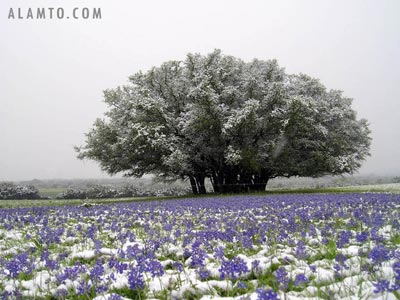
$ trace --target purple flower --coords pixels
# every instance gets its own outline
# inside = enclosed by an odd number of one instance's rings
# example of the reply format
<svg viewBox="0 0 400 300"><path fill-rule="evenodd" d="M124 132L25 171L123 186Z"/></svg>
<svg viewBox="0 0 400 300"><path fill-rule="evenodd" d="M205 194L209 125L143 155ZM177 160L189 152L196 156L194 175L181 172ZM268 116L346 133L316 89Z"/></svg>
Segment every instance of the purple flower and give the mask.
<svg viewBox="0 0 400 300"><path fill-rule="evenodd" d="M198 274L199 274L201 280L207 280L210 276L210 271L204 268L202 268L198 270Z"/></svg>
<svg viewBox="0 0 400 300"><path fill-rule="evenodd" d="M95 250L95 254L99 254L102 247L102 242L99 240L95 239L94 242Z"/></svg>
<svg viewBox="0 0 400 300"><path fill-rule="evenodd" d="M82 281L79 281L79 284L77 288L77 294L80 295L87 294L91 290L92 286L90 283L84 280L80 280Z"/></svg>
<svg viewBox="0 0 400 300"><path fill-rule="evenodd" d="M378 283L374 283L375 288L374 292L377 293L382 293L390 290L390 282L387 280L380 279L376 282Z"/></svg>
<svg viewBox="0 0 400 300"><path fill-rule="evenodd" d="M231 279L235 279L239 276L245 273L249 272L249 270L246 263L243 259L239 257L236 257L231 260L223 260L221 267L219 269L221 276L220 274L221 279L229 278Z"/></svg>
<svg viewBox="0 0 400 300"><path fill-rule="evenodd" d="M13 278L17 278L21 270L21 266L22 267L18 261L19 260L13 259L6 263L6 268L9 272L9 277Z"/></svg>
<svg viewBox="0 0 400 300"><path fill-rule="evenodd" d="M383 262L388 260L390 258L390 254L389 250L383 245L381 244L376 246L369 252L368 258L372 259L372 260L375 264L379 264Z"/></svg>
<svg viewBox="0 0 400 300"><path fill-rule="evenodd" d="M352 232L350 231L341 231L338 236L337 241L337 247L339 248L343 248L344 246L350 242L350 238L352 237Z"/></svg>
<svg viewBox="0 0 400 300"><path fill-rule="evenodd" d="M90 272L90 276L93 282L94 281L100 281L104 273L104 268L101 264L96 262L96 264L95 264Z"/></svg>
<svg viewBox="0 0 400 300"><path fill-rule="evenodd" d="M336 255L335 260L340 266L346 268L344 269L349 269L349 267L344 263L347 261L347 257L344 255L340 253Z"/></svg>
<svg viewBox="0 0 400 300"><path fill-rule="evenodd" d="M316 273L316 266L314 265L309 265L310 270L314 273Z"/></svg>
<svg viewBox="0 0 400 300"><path fill-rule="evenodd" d="M171 265L174 267L180 272L184 271L183 270L183 264L179 262L175 262Z"/></svg>
<svg viewBox="0 0 400 300"><path fill-rule="evenodd" d="M156 276L162 276L164 273L164 269L162 265L159 261L151 259L152 260L147 261L146 265L144 268L145 271L147 271L151 272L153 278Z"/></svg>
<svg viewBox="0 0 400 300"><path fill-rule="evenodd" d="M256 273L257 273L261 272L260 263L260 261L259 260L255 260L253 261L252 262L252 271Z"/></svg>
<svg viewBox="0 0 400 300"><path fill-rule="evenodd" d="M299 240L296 246L295 254L297 258L302 259L306 259L307 257L307 255L305 245L303 241L301 240Z"/></svg>
<svg viewBox="0 0 400 300"><path fill-rule="evenodd" d="M287 288L290 281L288 274L285 269L284 267L279 267L275 272L275 277L276 279L280 290L286 291Z"/></svg>
<svg viewBox="0 0 400 300"><path fill-rule="evenodd" d="M220 259L221 261L224 257L224 248L220 246L215 250L214 257Z"/></svg>
<svg viewBox="0 0 400 300"><path fill-rule="evenodd" d="M309 282L309 279L304 275L306 274L299 274L295 276L294 284L295 286L299 286L305 284Z"/></svg>
<svg viewBox="0 0 400 300"><path fill-rule="evenodd" d="M368 238L369 234L366 232L364 231L356 234L356 238L357 242L362 243L366 242Z"/></svg>
<svg viewBox="0 0 400 300"><path fill-rule="evenodd" d="M258 288L256 291L257 295L257 300L279 300L278 295L271 289L262 288Z"/></svg>
<svg viewBox="0 0 400 300"><path fill-rule="evenodd" d="M120 300L124 299L119 295L114 293L112 294L109 296L108 296L107 300Z"/></svg>
<svg viewBox="0 0 400 300"><path fill-rule="evenodd" d="M65 299L68 294L68 291L66 289L62 288L61 289L57 289L56 294L55 292L54 297L58 299L58 298Z"/></svg>
<svg viewBox="0 0 400 300"><path fill-rule="evenodd" d="M129 270L128 277L128 281L130 289L135 290L140 289L144 289L144 285L145 285L144 281L143 276L138 268L132 268Z"/></svg>

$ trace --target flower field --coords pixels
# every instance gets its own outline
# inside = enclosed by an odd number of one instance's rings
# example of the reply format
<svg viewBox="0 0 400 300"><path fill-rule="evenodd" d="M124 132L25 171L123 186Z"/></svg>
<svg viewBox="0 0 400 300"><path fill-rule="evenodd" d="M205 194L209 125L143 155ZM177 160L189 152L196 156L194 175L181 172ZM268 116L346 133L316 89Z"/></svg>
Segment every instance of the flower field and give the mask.
<svg viewBox="0 0 400 300"><path fill-rule="evenodd" d="M400 194L326 194L222 197L122 203L99 205L88 207L79 206L39 207L0 209L0 299L210 299L400 299Z"/></svg>

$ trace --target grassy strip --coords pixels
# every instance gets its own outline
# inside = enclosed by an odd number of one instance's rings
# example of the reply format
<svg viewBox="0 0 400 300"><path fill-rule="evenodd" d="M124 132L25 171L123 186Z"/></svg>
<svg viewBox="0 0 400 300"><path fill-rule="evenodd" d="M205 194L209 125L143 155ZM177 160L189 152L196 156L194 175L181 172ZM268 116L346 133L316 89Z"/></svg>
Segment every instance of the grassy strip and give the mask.
<svg viewBox="0 0 400 300"><path fill-rule="evenodd" d="M54 197L54 198L59 194L66 191L68 189L64 188L40 188L38 189L40 197Z"/></svg>
<svg viewBox="0 0 400 300"><path fill-rule="evenodd" d="M13 208L22 207L45 206L79 205L88 202L95 204L105 204L140 201L155 201L193 197L199 198L210 197L225 197L243 195L245 194L216 194L211 193L204 195L171 196L159 197L145 197L123 198L97 199L84 200L76 199L52 199L30 200L0 200L0 208ZM357 193L370 192L383 193L387 192L391 193L400 194L400 184L383 184L379 185L370 185L358 186L340 187L318 188L299 188L289 189L285 188L279 189L270 189L264 192L254 193L244 195L256 195L260 196L264 195L283 194L300 194L323 193Z"/></svg>
<svg viewBox="0 0 400 300"><path fill-rule="evenodd" d="M338 187L316 188L295 188L289 189L285 188L279 189L281 188L271 189L267 190L267 193L275 194L296 193L304 194L309 193L363 193L367 192L386 193L384 192L391 193L400 194L400 183L394 183L390 184L365 185L356 186Z"/></svg>

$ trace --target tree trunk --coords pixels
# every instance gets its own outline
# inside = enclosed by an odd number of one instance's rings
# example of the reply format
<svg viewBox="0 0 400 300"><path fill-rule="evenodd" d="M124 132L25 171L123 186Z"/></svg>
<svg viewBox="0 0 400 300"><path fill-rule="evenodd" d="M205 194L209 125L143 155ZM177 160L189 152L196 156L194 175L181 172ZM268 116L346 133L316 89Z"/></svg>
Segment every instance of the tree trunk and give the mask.
<svg viewBox="0 0 400 300"><path fill-rule="evenodd" d="M206 194L205 183L205 177L202 173L201 175L197 175L196 177L198 193L201 194Z"/></svg>
<svg viewBox="0 0 400 300"><path fill-rule="evenodd" d="M218 176L216 172L214 170L213 173L210 179L211 182L213 186L214 193L219 193L220 191L220 185Z"/></svg>
<svg viewBox="0 0 400 300"><path fill-rule="evenodd" d="M198 190L196 182L196 180L193 176L189 176L189 178L193 194L197 194L199 193Z"/></svg>
<svg viewBox="0 0 400 300"><path fill-rule="evenodd" d="M265 191L266 186L269 180L268 174L264 173L266 172L261 172L261 174L256 175L250 187L250 191L260 192Z"/></svg>

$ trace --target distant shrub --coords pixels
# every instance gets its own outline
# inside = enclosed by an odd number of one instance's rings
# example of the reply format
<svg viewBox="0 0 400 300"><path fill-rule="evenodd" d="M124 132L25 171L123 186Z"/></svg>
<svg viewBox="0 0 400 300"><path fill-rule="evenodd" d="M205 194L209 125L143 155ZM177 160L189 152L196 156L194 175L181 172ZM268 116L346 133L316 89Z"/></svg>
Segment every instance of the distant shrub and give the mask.
<svg viewBox="0 0 400 300"><path fill-rule="evenodd" d="M173 187L153 189L145 188L139 188L135 186L125 186L119 189L98 185L96 185L84 190L76 189L69 189L66 191L57 195L57 199L87 199L85 198L93 199L116 198L139 197L166 196L179 196L186 195L190 193L190 189L186 188Z"/></svg>
<svg viewBox="0 0 400 300"><path fill-rule="evenodd" d="M0 183L0 198L1 200L22 199L39 199L41 198L38 193L38 191L34 186L28 185L17 185L13 183L7 182L2 182L4 183Z"/></svg>
<svg viewBox="0 0 400 300"><path fill-rule="evenodd" d="M87 192L79 190L73 189L69 189L57 195L56 199L85 199L87 198L86 193Z"/></svg>

